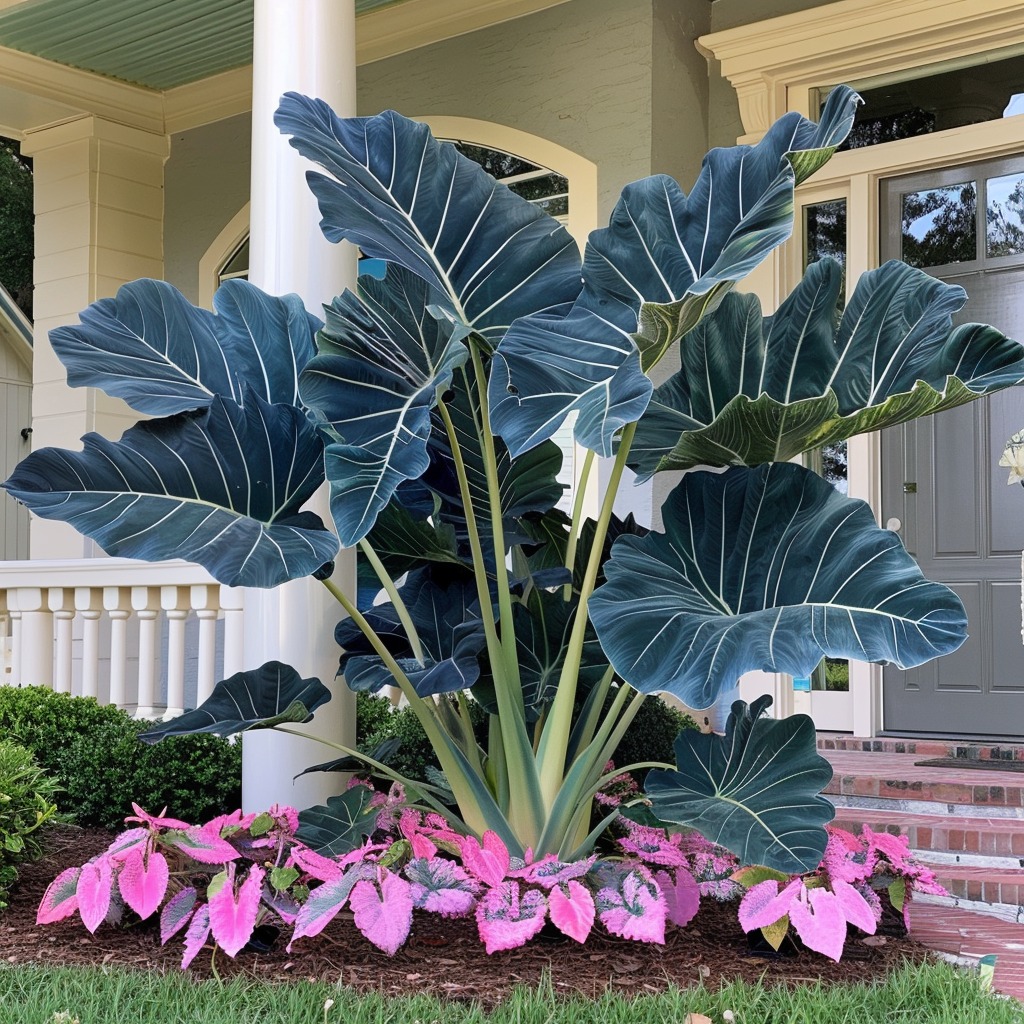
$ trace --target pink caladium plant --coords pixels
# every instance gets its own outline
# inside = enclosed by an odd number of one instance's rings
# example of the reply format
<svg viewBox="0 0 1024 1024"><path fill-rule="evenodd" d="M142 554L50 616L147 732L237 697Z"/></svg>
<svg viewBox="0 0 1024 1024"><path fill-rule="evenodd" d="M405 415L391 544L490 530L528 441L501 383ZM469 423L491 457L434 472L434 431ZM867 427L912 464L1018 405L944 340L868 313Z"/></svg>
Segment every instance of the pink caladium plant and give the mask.
<svg viewBox="0 0 1024 1024"><path fill-rule="evenodd" d="M702 896L744 892L739 919L746 930L762 929L777 943L791 926L809 948L838 958L849 925L871 933L882 911L874 886L888 886L894 906L905 911L913 891L937 891L932 874L913 860L904 839L866 829L861 837L832 827L819 869L797 878L755 867L739 869L734 856L695 833L670 831L621 819L625 833L615 840L617 850L567 863L553 855L513 857L499 835L488 830L480 838L458 834L441 814L408 805L400 786L367 802L376 828L344 852L330 855L310 848L298 839L299 818L293 808L275 806L259 814L229 813L195 825L135 806L128 828L87 864L62 872L46 890L36 920L42 925L78 915L91 932L129 912L143 920L158 918L161 943L182 934L184 968L207 943L233 957L243 952L259 922L271 920L290 931L288 949L297 941L315 939L346 907L367 940L390 956L406 941L415 911L452 918L473 916L487 953L514 948L532 939L548 923L574 941L585 942L599 924L616 936L661 944L669 926L685 927L697 914Z"/></svg>

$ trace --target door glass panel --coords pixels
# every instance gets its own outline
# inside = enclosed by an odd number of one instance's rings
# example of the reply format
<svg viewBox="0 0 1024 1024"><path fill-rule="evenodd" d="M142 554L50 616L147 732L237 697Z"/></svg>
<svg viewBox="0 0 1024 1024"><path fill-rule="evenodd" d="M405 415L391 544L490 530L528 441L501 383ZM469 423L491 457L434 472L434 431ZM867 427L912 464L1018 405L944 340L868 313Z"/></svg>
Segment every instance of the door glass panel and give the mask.
<svg viewBox="0 0 1024 1024"><path fill-rule="evenodd" d="M989 257L1009 256L1024 253L1024 172L988 178L986 182L986 252Z"/></svg>
<svg viewBox="0 0 1024 1024"><path fill-rule="evenodd" d="M902 259L911 266L921 268L939 266L976 260L977 256L976 227L977 186L973 180L961 183L903 194L901 203Z"/></svg>
<svg viewBox="0 0 1024 1024"><path fill-rule="evenodd" d="M844 270L845 277L847 238L847 204L844 198L805 206L803 210L804 232L804 268L820 259L828 257L837 261ZM840 297L840 306L845 305L845 282Z"/></svg>

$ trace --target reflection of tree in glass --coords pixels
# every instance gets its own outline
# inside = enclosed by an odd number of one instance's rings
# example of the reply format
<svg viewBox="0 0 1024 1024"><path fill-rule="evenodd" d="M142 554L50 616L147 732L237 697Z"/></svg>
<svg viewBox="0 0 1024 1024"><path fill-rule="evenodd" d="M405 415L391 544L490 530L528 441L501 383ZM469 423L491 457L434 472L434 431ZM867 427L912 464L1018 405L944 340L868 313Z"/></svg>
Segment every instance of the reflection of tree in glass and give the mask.
<svg viewBox="0 0 1024 1024"><path fill-rule="evenodd" d="M568 180L564 177L550 171L521 181L505 182L519 196L538 205L552 216L562 216L568 213ZM496 150L463 142L455 142L455 146L460 153L479 164L498 181L535 172L543 172L544 168L518 157Z"/></svg>
<svg viewBox="0 0 1024 1024"><path fill-rule="evenodd" d="M804 210L805 224L805 267L826 257L836 260L845 270L846 262L847 228L847 209L845 200L836 200L806 206ZM837 305L840 313L845 304L845 280Z"/></svg>
<svg viewBox="0 0 1024 1024"><path fill-rule="evenodd" d="M862 148L888 142L932 133L935 129L936 115L919 107L915 107L895 113L855 119L851 132L841 150Z"/></svg>
<svg viewBox="0 0 1024 1024"><path fill-rule="evenodd" d="M847 442L844 440L823 446L821 452L822 464L821 475L841 493L846 494L848 490L848 457Z"/></svg>
<svg viewBox="0 0 1024 1024"><path fill-rule="evenodd" d="M33 181L29 162L20 156L18 144L8 139L0 139L0 282L27 316L32 317L33 211Z"/></svg>
<svg viewBox="0 0 1024 1024"><path fill-rule="evenodd" d="M987 203L987 252L990 257L1008 256L1024 252L1024 178L1018 181L1007 197L1005 203L991 202Z"/></svg>
<svg viewBox="0 0 1024 1024"><path fill-rule="evenodd" d="M941 188L929 189L904 195L902 209L902 259L914 268L930 267L973 260L977 257L975 232L976 200L976 184L972 181Z"/></svg>

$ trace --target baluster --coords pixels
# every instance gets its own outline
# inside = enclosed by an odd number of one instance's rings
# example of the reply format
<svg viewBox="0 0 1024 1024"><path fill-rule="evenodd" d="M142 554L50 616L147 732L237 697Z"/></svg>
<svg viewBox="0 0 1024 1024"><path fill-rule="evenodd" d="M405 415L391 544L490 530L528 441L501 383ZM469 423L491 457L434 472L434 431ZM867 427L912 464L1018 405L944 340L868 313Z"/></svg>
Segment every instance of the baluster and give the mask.
<svg viewBox="0 0 1024 1024"><path fill-rule="evenodd" d="M190 589L191 608L196 612L199 623L198 662L197 681L197 705L201 704L210 696L216 682L215 672L216 666L216 626L218 611L219 586L193 585Z"/></svg>
<svg viewBox="0 0 1024 1024"><path fill-rule="evenodd" d="M166 718L172 718L184 712L185 659L185 625L189 609L186 598L187 590L173 586L163 586L161 590L161 604L168 621L167 680L168 685Z"/></svg>
<svg viewBox="0 0 1024 1024"><path fill-rule="evenodd" d="M102 613L102 591L87 587L79 587L74 590L75 600L75 608L83 620L82 633L82 681L81 696L99 698L99 643L100 617Z"/></svg>
<svg viewBox="0 0 1024 1024"><path fill-rule="evenodd" d="M22 684L53 687L53 620L48 607L46 590L35 587L23 587L18 589L18 603L21 614L21 637L20 680Z"/></svg>
<svg viewBox="0 0 1024 1024"><path fill-rule="evenodd" d="M131 603L139 622L139 668L136 718L155 718L161 713L157 708L156 691L157 618L159 611L159 592L154 588L140 586L131 588Z"/></svg>
<svg viewBox="0 0 1024 1024"><path fill-rule="evenodd" d="M18 686L22 684L21 664L22 642L22 626L21 613L18 601L18 591L15 589L9 592L8 609L10 620L11 649L10 660L11 667L10 680L11 685Z"/></svg>
<svg viewBox="0 0 1024 1024"><path fill-rule="evenodd" d="M75 614L74 591L60 587L53 587L48 590L48 605L54 617L55 647L54 660L54 689L58 692L70 694L72 690L73 632L73 623Z"/></svg>
<svg viewBox="0 0 1024 1024"><path fill-rule="evenodd" d="M131 612L130 593L127 588L113 587L103 587L103 606L110 620L110 655L109 700L111 704L123 708L126 703L127 650L127 621Z"/></svg>

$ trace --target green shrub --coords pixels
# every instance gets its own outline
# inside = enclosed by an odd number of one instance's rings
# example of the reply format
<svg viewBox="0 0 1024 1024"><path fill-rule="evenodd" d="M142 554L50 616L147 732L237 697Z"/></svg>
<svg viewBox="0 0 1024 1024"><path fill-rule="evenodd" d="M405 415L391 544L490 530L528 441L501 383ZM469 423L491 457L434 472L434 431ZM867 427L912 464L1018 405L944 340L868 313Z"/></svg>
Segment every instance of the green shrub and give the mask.
<svg viewBox="0 0 1024 1024"><path fill-rule="evenodd" d="M55 814L56 808L53 798L58 785L40 766L29 750L8 740L0 740L0 910L7 905L6 894L16 877L15 863L36 857L40 852L37 835L38 828Z"/></svg>
<svg viewBox="0 0 1024 1024"><path fill-rule="evenodd" d="M44 687L0 688L0 733L14 737L31 750L63 789L57 805L80 825L115 829L121 827L133 801L153 813L166 806L173 816L197 822L239 807L241 799L241 744L208 735L173 737L151 747L137 739L150 723L135 721L128 713L113 707L100 705L93 699L54 693Z"/></svg>

